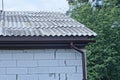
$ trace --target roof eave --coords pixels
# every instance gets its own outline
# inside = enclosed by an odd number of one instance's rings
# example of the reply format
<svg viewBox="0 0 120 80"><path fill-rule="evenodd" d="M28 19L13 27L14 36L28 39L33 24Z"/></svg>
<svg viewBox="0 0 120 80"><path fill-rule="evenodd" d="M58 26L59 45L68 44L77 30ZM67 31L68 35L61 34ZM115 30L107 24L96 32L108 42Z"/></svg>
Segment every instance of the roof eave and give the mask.
<svg viewBox="0 0 120 80"><path fill-rule="evenodd" d="M86 46L87 44L91 42L95 42L95 40L91 40L90 38L86 36L87 37L77 37L79 36L75 37L73 36L71 37L68 36L64 37L60 36L62 37L56 37L58 36L54 37L51 36L47 37L38 37L36 36L32 37L28 36L30 37L20 36L22 37L18 36L20 37L16 36L18 37L13 36L7 37L9 36L5 37L2 37L1 35L0 40L0 49L9 49L13 48L13 49L17 48L18 49L29 49L34 48L32 49L41 48L71 48L70 45L71 41L72 42L78 47L82 47L82 48Z"/></svg>
<svg viewBox="0 0 120 80"><path fill-rule="evenodd" d="M77 41L82 42L84 41L91 42L91 38L94 38L96 36L0 36L0 42L7 42L5 41L10 42L14 42L12 41L19 42L26 42L24 41L31 42L54 42L55 41L60 42L64 41L67 42L65 41L69 42L73 41L74 42L79 42Z"/></svg>

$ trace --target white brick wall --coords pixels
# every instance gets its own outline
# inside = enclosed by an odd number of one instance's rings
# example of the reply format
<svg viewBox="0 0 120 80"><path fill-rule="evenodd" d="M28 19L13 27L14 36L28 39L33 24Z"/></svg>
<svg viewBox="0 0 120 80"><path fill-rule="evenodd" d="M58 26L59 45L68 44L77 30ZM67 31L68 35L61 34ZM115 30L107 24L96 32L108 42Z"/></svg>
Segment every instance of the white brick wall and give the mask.
<svg viewBox="0 0 120 80"><path fill-rule="evenodd" d="M67 79L70 80L82 80L82 75L80 74L67 74Z"/></svg>
<svg viewBox="0 0 120 80"><path fill-rule="evenodd" d="M47 67L52 66L50 67L57 66L65 66L65 60L38 60L38 66L41 67L42 66L43 67Z"/></svg>
<svg viewBox="0 0 120 80"><path fill-rule="evenodd" d="M59 75L54 73L50 73L52 74L45 74L39 75L39 80L59 80Z"/></svg>
<svg viewBox="0 0 120 80"><path fill-rule="evenodd" d="M0 76L2 74L6 74L6 68L0 68Z"/></svg>
<svg viewBox="0 0 120 80"><path fill-rule="evenodd" d="M64 49L60 49L56 51L57 55L56 53L56 59L75 59L75 51L73 50Z"/></svg>
<svg viewBox="0 0 120 80"><path fill-rule="evenodd" d="M14 60L6 60L8 61L4 60L1 60L0 63L0 67L4 67L2 68L7 67L16 67L16 61Z"/></svg>
<svg viewBox="0 0 120 80"><path fill-rule="evenodd" d="M13 53L13 59L18 60L31 60L32 59L33 61L33 56L34 58L33 53Z"/></svg>
<svg viewBox="0 0 120 80"><path fill-rule="evenodd" d="M9 52L5 53L2 53L4 52L0 51L0 60L9 60L14 59L12 57L12 53L7 53Z"/></svg>
<svg viewBox="0 0 120 80"><path fill-rule="evenodd" d="M7 68L7 74L27 74L27 68Z"/></svg>
<svg viewBox="0 0 120 80"><path fill-rule="evenodd" d="M38 80L39 79L38 75L19 75L18 78L18 80Z"/></svg>
<svg viewBox="0 0 120 80"><path fill-rule="evenodd" d="M38 61L36 60L17 60L17 67L37 67L38 65Z"/></svg>
<svg viewBox="0 0 120 80"><path fill-rule="evenodd" d="M0 80L16 80L16 75L0 75Z"/></svg>
<svg viewBox="0 0 120 80"><path fill-rule="evenodd" d="M78 52L72 49L40 49L36 50L0 50L0 80L82 80L82 65L81 54Z"/></svg>

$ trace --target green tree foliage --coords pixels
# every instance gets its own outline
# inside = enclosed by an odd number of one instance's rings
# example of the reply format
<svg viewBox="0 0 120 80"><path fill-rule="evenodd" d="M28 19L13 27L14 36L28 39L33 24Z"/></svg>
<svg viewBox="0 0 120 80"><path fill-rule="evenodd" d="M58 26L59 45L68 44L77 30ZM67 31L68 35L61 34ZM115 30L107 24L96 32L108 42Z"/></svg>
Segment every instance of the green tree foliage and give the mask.
<svg viewBox="0 0 120 80"><path fill-rule="evenodd" d="M72 13L72 17L78 21L84 24L88 27L95 31L98 34L96 38L95 37L96 43L93 44L93 43L88 46L87 49L88 50L87 52L88 76L88 80L120 80L120 8L116 7L116 2L113 2L112 0L108 2L113 3L111 7L111 5L105 5L101 8L99 9L93 10L89 4L84 5L79 8L73 10ZM117 23L116 25L113 23ZM115 0L118 1L120 0Z"/></svg>
<svg viewBox="0 0 120 80"><path fill-rule="evenodd" d="M107 4L109 4L113 6L119 6L120 8L120 0L105 0L103 1Z"/></svg>
<svg viewBox="0 0 120 80"><path fill-rule="evenodd" d="M88 0L66 0L70 3L68 4L79 2L77 3L82 2L88 2Z"/></svg>

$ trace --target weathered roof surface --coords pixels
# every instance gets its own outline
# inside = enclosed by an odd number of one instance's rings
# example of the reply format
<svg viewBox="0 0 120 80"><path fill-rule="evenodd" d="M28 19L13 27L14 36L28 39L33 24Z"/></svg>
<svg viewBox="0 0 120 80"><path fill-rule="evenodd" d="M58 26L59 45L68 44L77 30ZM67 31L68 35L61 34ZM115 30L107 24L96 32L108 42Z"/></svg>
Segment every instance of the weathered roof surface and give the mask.
<svg viewBox="0 0 120 80"><path fill-rule="evenodd" d="M9 11L3 11L5 12L0 12L0 36L96 36L96 33L86 27L82 24L69 17L64 14L55 12L25 12Z"/></svg>

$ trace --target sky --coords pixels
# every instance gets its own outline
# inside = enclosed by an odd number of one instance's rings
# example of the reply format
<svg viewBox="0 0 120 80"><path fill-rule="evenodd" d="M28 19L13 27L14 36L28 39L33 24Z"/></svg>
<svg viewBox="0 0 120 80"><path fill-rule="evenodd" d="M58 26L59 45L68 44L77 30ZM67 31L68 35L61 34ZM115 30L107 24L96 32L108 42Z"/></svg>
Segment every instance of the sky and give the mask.
<svg viewBox="0 0 120 80"><path fill-rule="evenodd" d="M4 10L7 11L45 11L49 12L47 11L54 12L60 12L65 13L69 8L69 6L67 0L4 0ZM0 0L0 5L1 5L1 1L3 0ZM0 8L1 10L2 8L0 6Z"/></svg>

